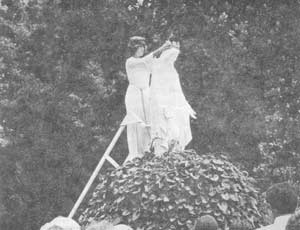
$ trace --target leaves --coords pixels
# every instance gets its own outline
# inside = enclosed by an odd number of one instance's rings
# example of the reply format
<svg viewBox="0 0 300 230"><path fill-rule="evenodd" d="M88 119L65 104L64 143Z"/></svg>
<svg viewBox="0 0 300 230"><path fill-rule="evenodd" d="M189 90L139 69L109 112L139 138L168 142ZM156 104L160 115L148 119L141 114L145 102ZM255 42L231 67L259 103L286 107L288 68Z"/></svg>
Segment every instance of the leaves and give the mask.
<svg viewBox="0 0 300 230"><path fill-rule="evenodd" d="M290 180L299 182L299 129L300 84L299 77L299 1L275 3L268 1L218 1L218 5L211 1L184 1L174 0L171 4L161 0L139 1L138 7L133 0L119 1L95 1L87 0L65 1L2 1L0 51L0 122L9 147L1 149L1 195L6 215L0 220L10 229L36 230L44 223L59 213L66 213L81 190L120 122L125 113L124 100L127 83L124 67L128 37L132 35L142 35L147 37L150 51L162 43L172 30L181 41L181 53L176 64L187 99L198 114L198 120L192 121L193 131L192 146L199 154L222 151L227 152L230 158L251 173L253 168L255 176L263 190L275 181ZM178 191L177 197L183 192L194 198L199 194L209 194L208 183L221 186L210 200L214 202L219 193L229 193L229 202L246 202L237 194L246 190L249 195L256 192L239 180L240 174L234 170L228 169L228 165L220 159L203 159L198 163L193 151L188 151L186 156L178 158L183 170L170 171L159 181L149 176L155 163L147 165L143 172L147 183L136 180L136 187L128 188L125 182L133 179L126 170L142 163L137 160L124 171L129 178L122 177L107 193L98 194L107 199L125 192L146 200L153 190L169 188ZM122 163L127 153L126 137L122 136L113 154L113 158ZM117 171L115 177L120 178L123 172ZM201 199L197 199L197 206L202 206ZM189 179L197 181L191 186ZM123 186L119 191L111 189ZM139 174L133 169L132 174Z"/></svg>
<svg viewBox="0 0 300 230"><path fill-rule="evenodd" d="M222 202L219 204L217 204L218 207L223 214L228 214L228 204L226 202Z"/></svg>
<svg viewBox="0 0 300 230"><path fill-rule="evenodd" d="M166 153L163 157L154 157L145 161L142 159L137 165L129 163L121 168L129 168L121 174L113 173L105 175L108 179L120 193L105 199L101 199L101 194L106 192L105 186L98 185L95 191L87 209L83 212L80 218L81 223L85 224L89 221L90 217L96 218L100 217L96 207L102 204L107 204L102 213L104 218L111 218L121 212L124 222L128 223L130 226L137 227L144 224L145 220L149 221L149 226L160 228L159 223L174 224L176 228L186 228L191 225L197 216L203 214L210 214L216 217L222 227L224 223L224 219L231 217L232 213L241 213L234 216L248 220L251 220L242 213L247 213L252 216L252 220L259 222L261 217L260 210L260 205L257 201L257 193L251 182L251 179L246 176L222 156L212 154L206 155L198 155L197 153L183 152ZM126 187L115 182L124 180L126 177ZM182 168L183 163L192 166L187 169ZM128 191L132 186L134 191L139 191L133 193ZM153 170L149 171L147 169L150 164ZM222 164L222 170L214 170L221 166ZM210 167L204 167L209 161ZM144 173L147 173L148 177L144 178ZM199 171L201 167L201 175L197 174ZM178 160L184 158L185 162ZM137 172L132 175L131 172ZM234 177L228 177L234 174ZM228 178L223 176L227 174ZM112 175L114 180L111 179Z"/></svg>

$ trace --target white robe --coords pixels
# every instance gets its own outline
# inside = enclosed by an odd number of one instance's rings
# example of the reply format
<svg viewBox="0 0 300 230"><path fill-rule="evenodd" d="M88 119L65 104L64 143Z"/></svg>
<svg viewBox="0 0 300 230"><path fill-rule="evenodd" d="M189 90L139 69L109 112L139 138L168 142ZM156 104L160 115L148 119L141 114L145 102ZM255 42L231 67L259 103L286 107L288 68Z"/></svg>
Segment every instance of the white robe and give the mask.
<svg viewBox="0 0 300 230"><path fill-rule="evenodd" d="M125 161L131 160L134 158L143 156L145 151L148 150L151 139L150 134L150 129L144 126L149 125L149 85L151 64L153 59L152 52L150 54L142 58L138 58L132 57L128 58L126 62L126 70L129 83L126 94L125 99L126 110L127 114L122 124L127 126L127 139L129 152L128 156Z"/></svg>
<svg viewBox="0 0 300 230"><path fill-rule="evenodd" d="M164 51L158 59L154 59L152 66L152 76L150 90L150 111L151 137L154 142L155 154L160 155L169 149L170 145L177 143L177 149L183 150L188 143L192 140L192 135L190 125L190 116L195 116L195 112L188 103L183 93L178 74L174 66L174 63L178 56L179 52L178 48L171 48L171 49Z"/></svg>

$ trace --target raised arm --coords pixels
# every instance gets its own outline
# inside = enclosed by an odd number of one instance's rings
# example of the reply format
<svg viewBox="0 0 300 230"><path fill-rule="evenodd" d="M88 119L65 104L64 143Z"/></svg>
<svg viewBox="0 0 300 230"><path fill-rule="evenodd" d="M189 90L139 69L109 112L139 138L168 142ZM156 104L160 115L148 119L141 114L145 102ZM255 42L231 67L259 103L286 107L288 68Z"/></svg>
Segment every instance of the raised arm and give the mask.
<svg viewBox="0 0 300 230"><path fill-rule="evenodd" d="M180 52L179 49L173 46L173 47L169 49L162 54L160 58L160 60L165 62L168 63L174 63L176 60Z"/></svg>
<svg viewBox="0 0 300 230"><path fill-rule="evenodd" d="M172 44L168 39L163 45L154 51L151 53L153 53L153 57L159 57L163 51L164 52L166 50L167 50L172 47Z"/></svg>
<svg viewBox="0 0 300 230"><path fill-rule="evenodd" d="M143 60L146 64L146 65L150 67L154 58L158 58L161 54L163 52L166 50L171 48L172 46L171 42L170 41L166 41L162 46L155 50L151 52L142 58Z"/></svg>

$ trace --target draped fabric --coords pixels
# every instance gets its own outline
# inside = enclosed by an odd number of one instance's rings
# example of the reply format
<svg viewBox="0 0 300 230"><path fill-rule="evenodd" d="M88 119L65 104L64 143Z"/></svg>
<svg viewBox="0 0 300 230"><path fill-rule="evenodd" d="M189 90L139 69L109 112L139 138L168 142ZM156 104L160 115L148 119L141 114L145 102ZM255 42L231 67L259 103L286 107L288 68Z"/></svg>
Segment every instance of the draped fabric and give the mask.
<svg viewBox="0 0 300 230"><path fill-rule="evenodd" d="M150 91L150 110L151 132L151 136L154 141L155 154L159 155L168 150L170 144L176 142L178 148L182 150L192 139L192 135L190 125L190 116L194 116L196 114L187 101L183 93L178 74L174 66L174 63L178 56L179 52L178 48L172 48L162 53L160 57L154 60L152 66L152 75Z"/></svg>
<svg viewBox="0 0 300 230"><path fill-rule="evenodd" d="M130 160L136 157L142 157L145 151L148 150L151 138L150 135L150 128L145 126L149 123L149 85L151 65L153 59L151 54L150 54L142 58L131 57L127 59L126 64L126 70L128 78L129 84L126 94L125 98L126 112L126 116L121 125L127 125L127 140L128 144L129 154L126 160Z"/></svg>

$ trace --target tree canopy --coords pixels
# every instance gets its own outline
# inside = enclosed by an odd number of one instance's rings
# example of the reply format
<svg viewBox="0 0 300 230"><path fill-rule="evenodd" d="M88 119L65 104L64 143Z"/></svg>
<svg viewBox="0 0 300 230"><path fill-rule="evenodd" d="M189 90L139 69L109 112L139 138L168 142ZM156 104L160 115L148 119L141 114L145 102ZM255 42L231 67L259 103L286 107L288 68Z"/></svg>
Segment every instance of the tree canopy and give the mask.
<svg viewBox="0 0 300 230"><path fill-rule="evenodd" d="M300 20L300 2L295 0L280 1L260 0L249 1L215 0L102 0L1 0L0 15L1 25L0 34L0 123L8 144L0 148L0 200L0 229L36 229L54 216L67 214L104 151L125 114L124 99L127 83L124 65L127 56L126 49L128 38L133 35L141 35L146 37L152 49L156 47L174 32L181 40L181 53L176 63L186 97L199 116L192 122L193 140L189 147L196 149L198 153L224 152L240 167L259 179L262 190L275 181L289 180L296 183L299 179L300 121L300 80L299 65L300 31L298 27ZM126 139L124 134L112 155L121 163L127 155Z"/></svg>

